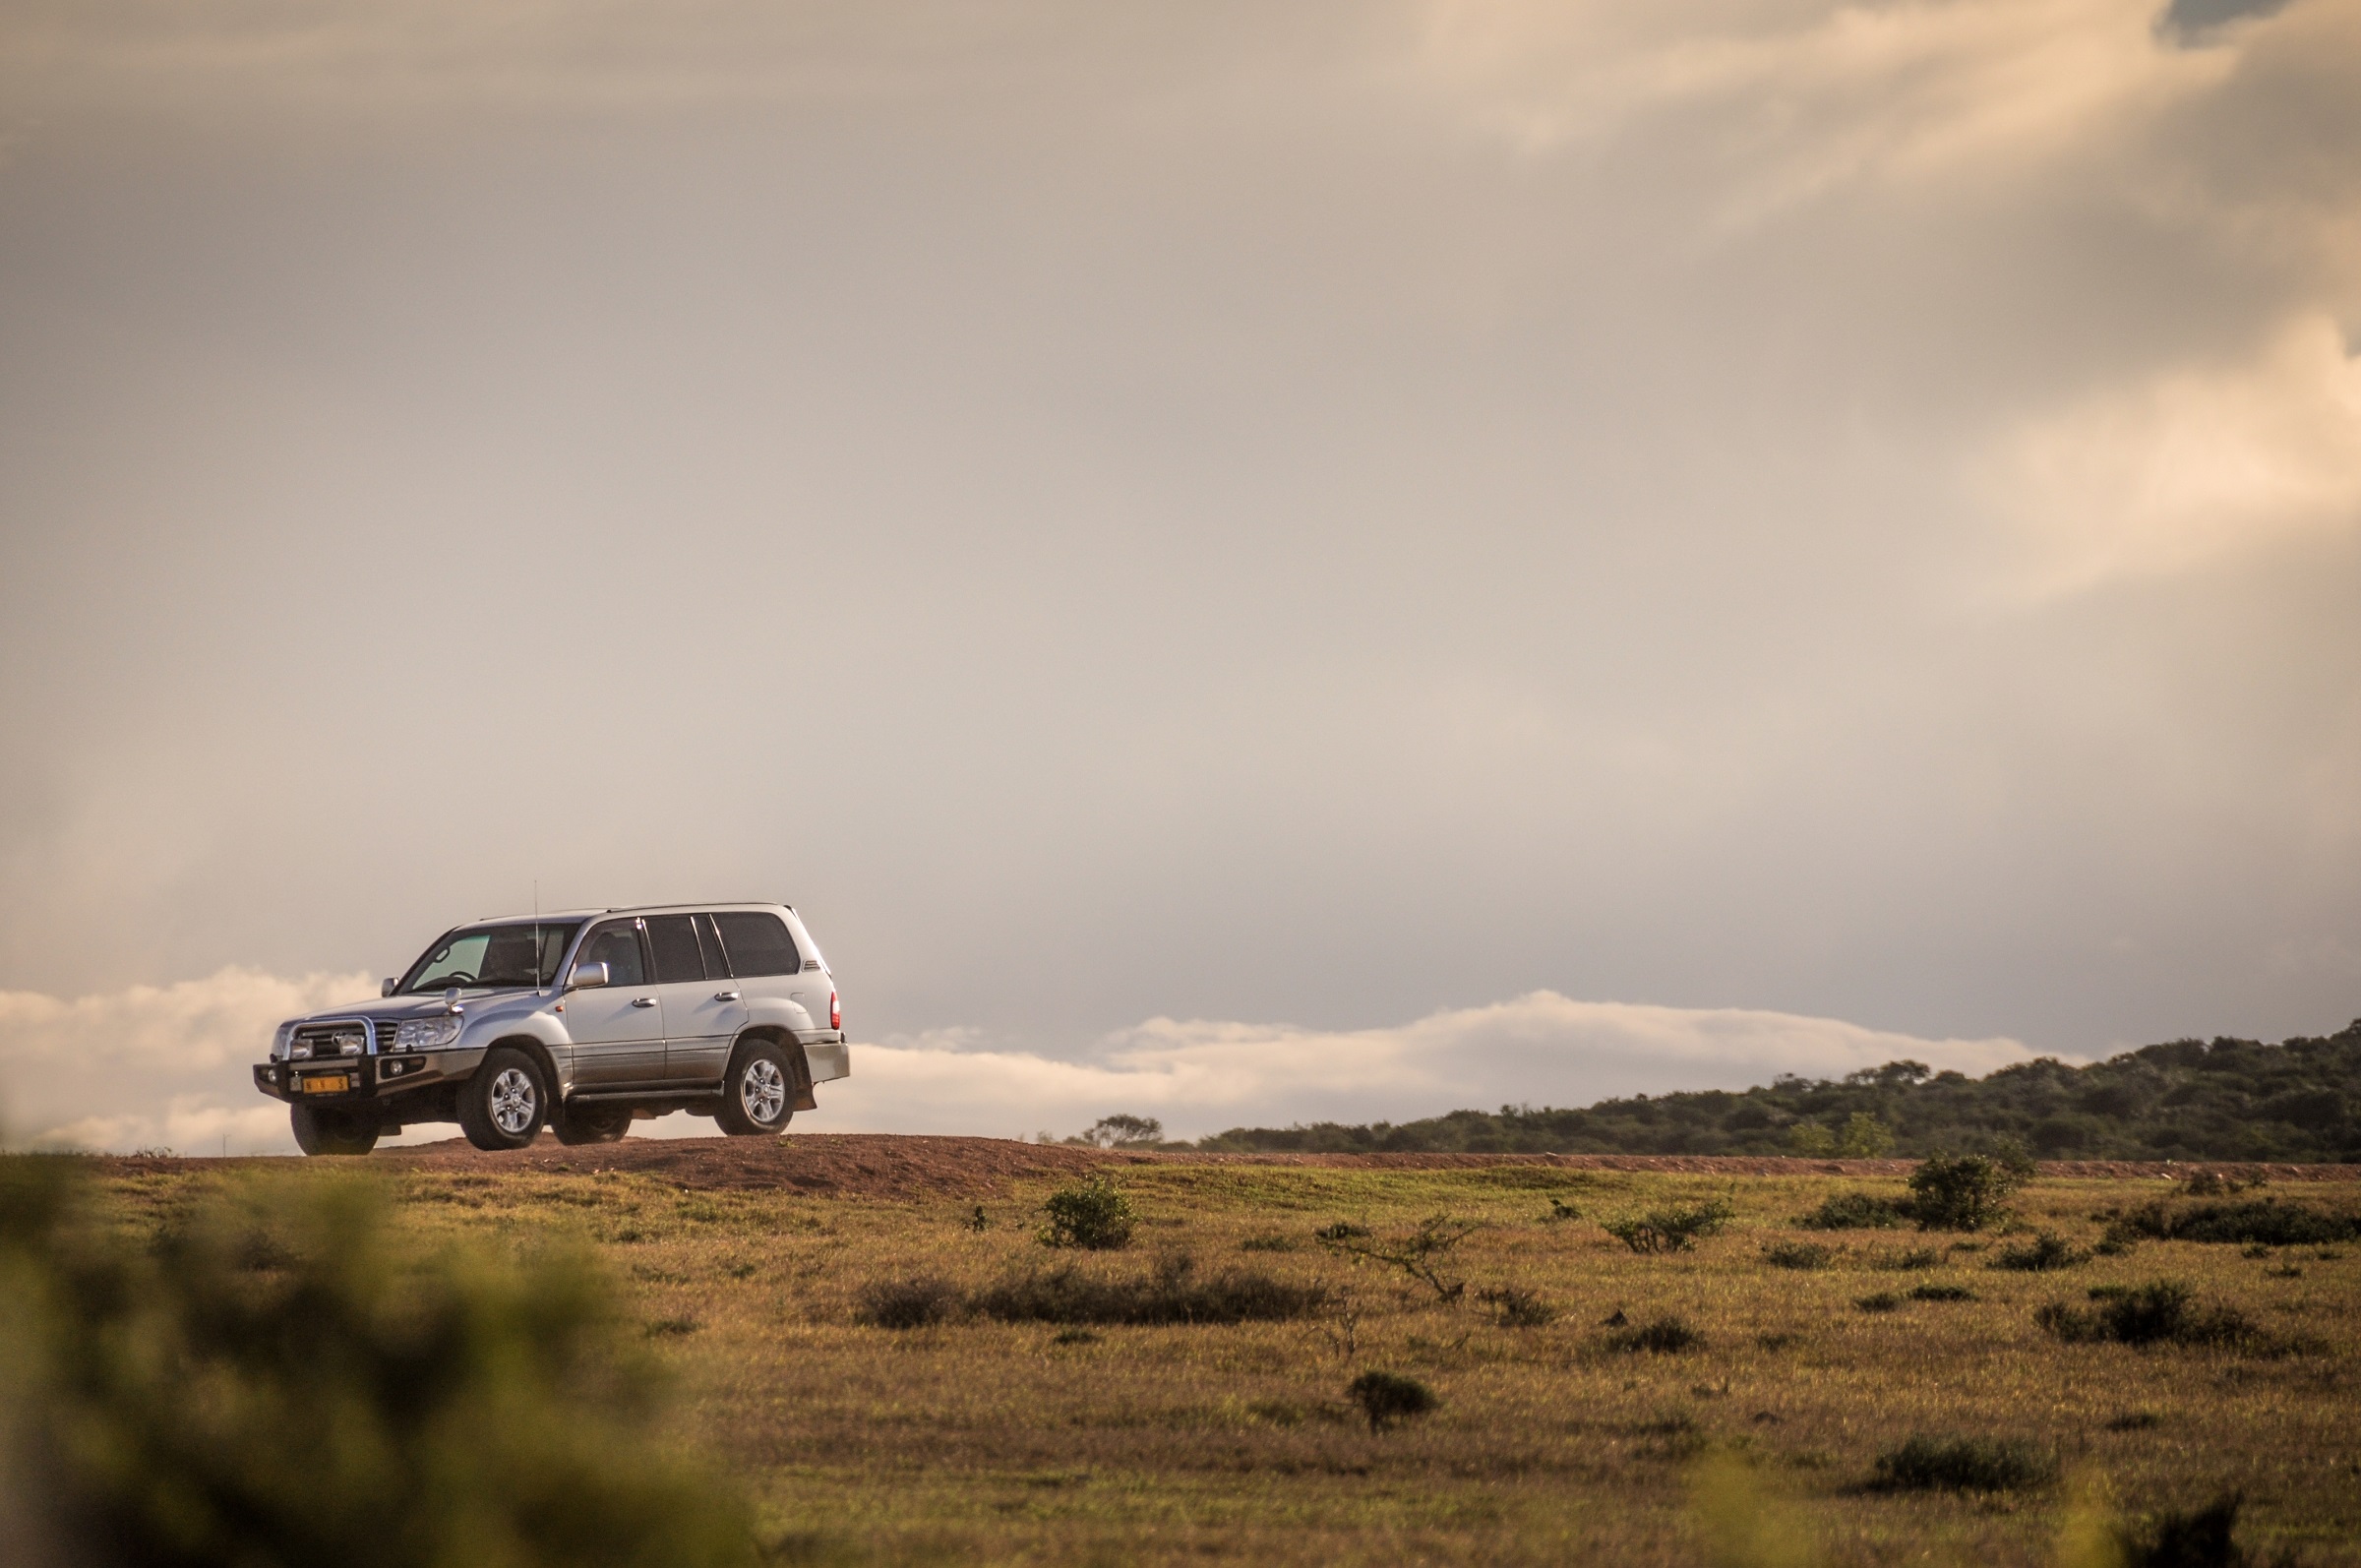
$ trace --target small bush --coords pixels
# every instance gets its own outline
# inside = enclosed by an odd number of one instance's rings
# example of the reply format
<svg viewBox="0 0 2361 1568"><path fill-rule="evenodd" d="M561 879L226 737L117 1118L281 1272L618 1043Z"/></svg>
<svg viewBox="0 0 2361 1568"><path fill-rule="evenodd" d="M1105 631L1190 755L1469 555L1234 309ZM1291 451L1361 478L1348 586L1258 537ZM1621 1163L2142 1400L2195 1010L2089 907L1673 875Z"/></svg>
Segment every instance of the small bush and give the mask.
<svg viewBox="0 0 2361 1568"><path fill-rule="evenodd" d="M1985 1266L1993 1269L2023 1272L2045 1272L2076 1266L2089 1260L2089 1254L2073 1246L2053 1233L2043 1232L2031 1242L2005 1247Z"/></svg>
<svg viewBox="0 0 2361 1568"><path fill-rule="evenodd" d="M2239 1243L2270 1246L2316 1246L2361 1237L2361 1220L2349 1215L2326 1213L2272 1199L2235 1203L2209 1202L2170 1207L2158 1199L2126 1213L2120 1225L2129 1234L2155 1239L2215 1243Z"/></svg>
<svg viewBox="0 0 2361 1568"><path fill-rule="evenodd" d="M1578 1220L1583 1216L1580 1209L1553 1196L1549 1199L1550 1213L1544 1218L1546 1223L1558 1223Z"/></svg>
<svg viewBox="0 0 2361 1568"><path fill-rule="evenodd" d="M1858 1310L1868 1313L1887 1313L1898 1309L1903 1299L1893 1292L1879 1292L1855 1298L1854 1304Z"/></svg>
<svg viewBox="0 0 2361 1568"><path fill-rule="evenodd" d="M1911 1210L1909 1199L1878 1196L1867 1192L1846 1192L1828 1197L1815 1210L1795 1221L1802 1228L1826 1231L1896 1228L1910 1222Z"/></svg>
<svg viewBox="0 0 2361 1568"><path fill-rule="evenodd" d="M1877 1457L1872 1489L1889 1490L2001 1491L2028 1489L2046 1485L2055 1479L2059 1469L2055 1457L2025 1442L1976 1437L1937 1437L1917 1435Z"/></svg>
<svg viewBox="0 0 2361 1568"><path fill-rule="evenodd" d="M1481 1222L1458 1221L1441 1214L1426 1217L1414 1232L1380 1240L1360 1227L1333 1226L1318 1234L1323 1244L1352 1257L1379 1262L1399 1269L1433 1290L1441 1302L1457 1302L1465 1293L1466 1282L1442 1272L1449 1253L1483 1226Z"/></svg>
<svg viewBox="0 0 2361 1568"><path fill-rule="evenodd" d="M1227 1270L1210 1278L1196 1278L1191 1259L1178 1254L1162 1259L1151 1274L1124 1279L1100 1279L1071 1266L1045 1273L1036 1272L1005 1279L966 1298L968 1309L998 1321L1077 1324L1222 1324L1298 1319L1314 1315L1326 1305L1330 1295L1322 1286L1290 1283L1253 1270Z"/></svg>
<svg viewBox="0 0 2361 1568"><path fill-rule="evenodd" d="M1642 1325L1626 1328L1610 1336L1608 1342L1611 1348L1634 1353L1674 1354L1700 1348L1705 1344L1704 1337L1678 1315L1664 1315Z"/></svg>
<svg viewBox="0 0 2361 1568"><path fill-rule="evenodd" d="M1976 1298L1972 1291L1963 1286L1939 1283L1921 1283L1907 1294L1911 1299L1927 1301L1960 1301L1972 1300Z"/></svg>
<svg viewBox="0 0 2361 1568"><path fill-rule="evenodd" d="M1828 1267L1833 1259L1834 1253L1830 1247L1817 1243L1789 1241L1767 1244L1762 1253L1764 1262L1771 1267L1794 1270L1816 1270Z"/></svg>
<svg viewBox="0 0 2361 1568"><path fill-rule="evenodd" d="M2256 1560L2234 1541L2234 1529L2243 1498L2230 1492L2196 1510L2164 1513L2143 1527L2120 1528L2115 1532L2120 1561L2127 1568L2246 1568Z"/></svg>
<svg viewBox="0 0 2361 1568"><path fill-rule="evenodd" d="M1057 1190L1043 1205L1050 1221L1038 1236L1043 1245L1099 1250L1119 1248L1128 1244L1137 1217L1127 1195L1113 1180L1099 1175Z"/></svg>
<svg viewBox="0 0 2361 1568"><path fill-rule="evenodd" d="M1492 1307L1497 1322L1504 1327L1540 1327L1554 1322L1558 1311L1532 1291L1512 1286L1478 1292L1479 1300Z"/></svg>
<svg viewBox="0 0 2361 1568"><path fill-rule="evenodd" d="M1426 1385L1415 1378L1379 1370L1369 1370L1357 1377L1347 1390L1347 1398L1362 1409L1373 1431L1381 1431L1397 1421L1423 1417L1438 1407L1440 1401Z"/></svg>
<svg viewBox="0 0 2361 1568"><path fill-rule="evenodd" d="M1314 1233L1315 1239L1325 1243L1336 1243L1368 1236L1372 1234L1366 1227L1340 1220L1320 1229Z"/></svg>
<svg viewBox="0 0 2361 1568"><path fill-rule="evenodd" d="M2120 1414L2108 1419L2104 1424L2107 1430L2116 1432L2154 1429L2163 1423L2162 1417L2157 1413L2148 1409Z"/></svg>
<svg viewBox="0 0 2361 1568"><path fill-rule="evenodd" d="M894 1330L909 1330L954 1319L962 1314L963 1304L957 1288L939 1278L922 1276L905 1279L873 1282L861 1288L856 1297L856 1319L868 1325Z"/></svg>
<svg viewBox="0 0 2361 1568"><path fill-rule="evenodd" d="M1657 1254L1691 1250L1697 1237L1714 1234L1725 1226L1734 1211L1725 1199L1715 1199L1701 1204L1669 1206L1639 1216L1604 1223L1602 1228L1636 1253Z"/></svg>
<svg viewBox="0 0 2361 1568"><path fill-rule="evenodd" d="M2051 1302L2037 1309L2036 1322L2063 1343L2117 1343L2135 1346L2156 1345L2268 1347L2268 1340L2243 1314L2228 1306L2201 1306L2187 1286L2174 1282L2154 1282L2135 1288L2101 1287L2089 1293L2094 1306L2082 1310L2061 1302Z"/></svg>
<svg viewBox="0 0 2361 1568"><path fill-rule="evenodd" d="M1978 1231L1998 1220L2006 1211L2006 1200L2023 1178L2002 1162L1983 1155L1936 1156L1924 1161L1908 1178L1911 1216L1923 1230Z"/></svg>

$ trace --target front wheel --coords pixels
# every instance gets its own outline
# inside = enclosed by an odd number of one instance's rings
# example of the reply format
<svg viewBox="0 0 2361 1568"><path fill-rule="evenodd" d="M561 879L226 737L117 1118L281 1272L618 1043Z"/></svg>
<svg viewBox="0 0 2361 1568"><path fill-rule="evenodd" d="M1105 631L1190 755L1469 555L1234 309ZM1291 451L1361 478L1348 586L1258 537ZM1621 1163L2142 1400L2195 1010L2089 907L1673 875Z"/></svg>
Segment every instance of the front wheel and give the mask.
<svg viewBox="0 0 2361 1568"><path fill-rule="evenodd" d="M291 1125L298 1147L306 1156L356 1156L368 1154L380 1137L379 1124L347 1111L297 1104L290 1107Z"/></svg>
<svg viewBox="0 0 2361 1568"><path fill-rule="evenodd" d="M780 1050L768 1044L755 1043L744 1049L732 1063L714 1116L723 1132L744 1137L777 1133L792 1119L793 1076Z"/></svg>
<svg viewBox="0 0 2361 1568"><path fill-rule="evenodd" d="M497 1152L523 1148L531 1143L543 1124L548 1109L548 1094L540 1069L530 1056L515 1049L501 1048L488 1052L475 1074L462 1085L458 1097L459 1122L468 1141L478 1149Z"/></svg>

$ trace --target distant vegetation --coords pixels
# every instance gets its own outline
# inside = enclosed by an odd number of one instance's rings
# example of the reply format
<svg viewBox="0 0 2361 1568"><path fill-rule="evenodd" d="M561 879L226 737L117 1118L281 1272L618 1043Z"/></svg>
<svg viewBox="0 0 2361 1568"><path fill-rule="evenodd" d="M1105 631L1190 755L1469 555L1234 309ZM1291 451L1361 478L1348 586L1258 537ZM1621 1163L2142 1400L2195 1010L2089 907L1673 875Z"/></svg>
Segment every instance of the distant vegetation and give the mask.
<svg viewBox="0 0 2361 1568"><path fill-rule="evenodd" d="M1587 1109L1504 1107L1495 1115L1469 1110L1413 1122L1233 1129L1201 1140L1198 1147L1221 1152L1478 1152L1687 1155L1925 1156L1949 1149L2057 1159L2157 1159L2300 1162L2361 1160L2361 1019L2331 1038L2294 1038L2276 1046L2233 1038L2155 1045L2079 1069L2048 1057L2003 1069L1979 1080L1905 1059L1830 1081L1787 1076L1744 1092L1693 1092L1604 1101Z"/></svg>

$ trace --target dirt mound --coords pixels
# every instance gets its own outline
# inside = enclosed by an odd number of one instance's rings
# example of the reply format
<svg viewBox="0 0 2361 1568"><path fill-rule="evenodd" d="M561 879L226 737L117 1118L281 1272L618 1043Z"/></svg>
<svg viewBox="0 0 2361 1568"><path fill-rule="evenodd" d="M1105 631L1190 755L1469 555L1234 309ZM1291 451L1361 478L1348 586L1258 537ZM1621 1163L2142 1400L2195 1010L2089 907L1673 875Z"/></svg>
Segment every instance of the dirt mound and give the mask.
<svg viewBox="0 0 2361 1568"><path fill-rule="evenodd" d="M697 1189L795 1189L817 1194L914 1197L989 1195L1014 1182L1141 1166L1293 1166L1384 1170L1462 1170L1504 1166L1732 1176L1841 1175L1861 1177L1899 1177L1914 1167L1907 1160L1819 1160L1756 1157L1446 1154L1231 1154L1112 1151L983 1138L874 1134L792 1134L782 1139L628 1139L618 1144L569 1148L546 1136L525 1152L486 1154L457 1141L379 1152L368 1165L425 1172L633 1172ZM2086 1178L2184 1177L2201 1170L2245 1179L2267 1175L2273 1180L2349 1180L2361 1178L2361 1166L2177 1165L2157 1162L2052 1162L2041 1167L2044 1176Z"/></svg>

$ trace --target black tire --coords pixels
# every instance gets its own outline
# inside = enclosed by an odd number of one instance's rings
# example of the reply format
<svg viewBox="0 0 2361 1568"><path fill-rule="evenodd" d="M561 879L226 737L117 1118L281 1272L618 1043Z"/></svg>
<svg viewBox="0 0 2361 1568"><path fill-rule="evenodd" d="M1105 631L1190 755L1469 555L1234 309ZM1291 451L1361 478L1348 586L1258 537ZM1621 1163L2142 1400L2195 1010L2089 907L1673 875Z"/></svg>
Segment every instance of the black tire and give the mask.
<svg viewBox="0 0 2361 1568"><path fill-rule="evenodd" d="M785 1129L792 1117L798 1080L781 1049L764 1041L748 1042L734 1055L714 1116L724 1133L739 1136L776 1135Z"/></svg>
<svg viewBox="0 0 2361 1568"><path fill-rule="evenodd" d="M633 1118L629 1107L600 1107L560 1105L551 1118L551 1126L561 1143L573 1146L620 1141L628 1134Z"/></svg>
<svg viewBox="0 0 2361 1568"><path fill-rule="evenodd" d="M474 1075L461 1086L458 1096L458 1120L467 1139L477 1149L493 1152L520 1149L530 1144L548 1118L549 1092L542 1070L530 1055L511 1048L498 1048L488 1052Z"/></svg>
<svg viewBox="0 0 2361 1568"><path fill-rule="evenodd" d="M380 1126L374 1118L365 1118L348 1110L297 1104L290 1107L290 1119L297 1146L306 1156L361 1156L370 1152L380 1137Z"/></svg>

